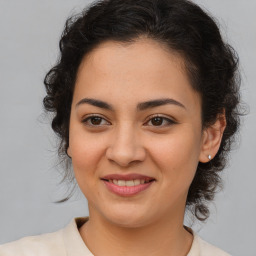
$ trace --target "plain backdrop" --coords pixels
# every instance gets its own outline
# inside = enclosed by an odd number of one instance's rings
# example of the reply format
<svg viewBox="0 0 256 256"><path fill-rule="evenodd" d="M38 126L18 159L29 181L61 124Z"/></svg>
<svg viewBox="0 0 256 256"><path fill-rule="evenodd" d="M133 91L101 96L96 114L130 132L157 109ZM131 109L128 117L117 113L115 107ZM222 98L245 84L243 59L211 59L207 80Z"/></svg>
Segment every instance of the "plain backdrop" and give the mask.
<svg viewBox="0 0 256 256"><path fill-rule="evenodd" d="M61 177L57 169L56 138L50 128L50 121L43 116L42 100L45 94L43 82L44 75L55 62L58 55L58 43L66 18L71 15L80 11L91 1L73 0L46 0L42 1L26 0L0 0L0 244L18 239L25 236L54 231L63 227L74 217L88 215L86 199L78 191L70 201L59 205L52 202L65 197L66 185L58 186ZM242 91L243 99L250 107L250 112L243 120L240 144L231 154L230 164L223 174L225 189L217 195L215 203L211 208L212 213L207 223L203 225L195 223L193 227L204 239L220 247L233 255L256 256L256 188L255 184L256 176L255 160L256 146L256 89L255 85L256 77L255 67L256 53L256 0L242 0L196 0L196 2L208 10L219 22L223 36L237 51L240 57L242 77Z"/></svg>

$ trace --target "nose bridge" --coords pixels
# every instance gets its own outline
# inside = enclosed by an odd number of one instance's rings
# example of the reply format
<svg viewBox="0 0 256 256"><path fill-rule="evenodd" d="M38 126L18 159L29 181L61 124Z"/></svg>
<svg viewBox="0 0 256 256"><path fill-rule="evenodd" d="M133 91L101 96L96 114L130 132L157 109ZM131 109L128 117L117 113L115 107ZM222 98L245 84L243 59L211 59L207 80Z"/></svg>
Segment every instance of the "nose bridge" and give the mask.
<svg viewBox="0 0 256 256"><path fill-rule="evenodd" d="M107 151L107 155L108 159L115 161L117 163L122 166L126 166L135 161L143 161L143 160L145 156L145 152L142 144L138 137L138 131L131 122L126 122L121 125L121 124L116 127L113 132L113 136L111 136L111 141L110 146Z"/></svg>

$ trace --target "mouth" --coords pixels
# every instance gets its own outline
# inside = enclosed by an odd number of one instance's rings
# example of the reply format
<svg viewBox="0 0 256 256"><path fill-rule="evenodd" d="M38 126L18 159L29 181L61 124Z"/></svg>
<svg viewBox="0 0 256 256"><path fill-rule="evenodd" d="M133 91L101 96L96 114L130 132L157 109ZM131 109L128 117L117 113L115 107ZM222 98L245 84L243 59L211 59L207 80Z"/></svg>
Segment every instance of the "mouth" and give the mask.
<svg viewBox="0 0 256 256"><path fill-rule="evenodd" d="M107 182L112 183L116 185L121 187L124 186L130 187L135 186L137 186L141 184L145 184L155 181L155 179L137 179L133 180L132 178L132 180L114 179L101 179Z"/></svg>
<svg viewBox="0 0 256 256"><path fill-rule="evenodd" d="M133 174L123 175L114 174L112 175L104 176L104 177L100 179L104 182L109 191L110 191L120 196L132 196L137 194L149 188L156 180L155 178L147 176L145 176L137 174Z"/></svg>

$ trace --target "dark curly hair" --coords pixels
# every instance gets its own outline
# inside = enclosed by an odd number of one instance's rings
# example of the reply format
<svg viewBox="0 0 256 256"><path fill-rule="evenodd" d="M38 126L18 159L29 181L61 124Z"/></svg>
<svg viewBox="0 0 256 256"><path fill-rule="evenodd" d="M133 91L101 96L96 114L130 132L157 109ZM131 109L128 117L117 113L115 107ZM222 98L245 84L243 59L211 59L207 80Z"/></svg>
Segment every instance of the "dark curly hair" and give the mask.
<svg viewBox="0 0 256 256"><path fill-rule="evenodd" d="M192 87L202 96L202 124L204 129L212 125L225 110L226 126L218 153L209 163L199 163L187 197L186 206L198 220L206 220L209 216L209 210L206 203L213 200L216 191L221 185L220 173L225 167L232 143L240 123L240 95L239 91L240 83L237 54L231 46L223 41L218 26L212 17L194 3L186 0L103 0L91 3L83 12L68 19L59 44L60 52L60 57L57 63L47 74L44 81L47 93L43 101L45 110L53 112L52 128L60 136L59 155L70 161L67 155L67 150L69 143L69 123L72 100L77 71L82 59L98 45L108 40L112 40L125 43L134 42L141 36L152 39L166 46L170 51L179 53L184 59L186 64L186 70L190 78ZM73 171L69 168L65 168L65 178ZM61 201L66 201L69 197Z"/></svg>

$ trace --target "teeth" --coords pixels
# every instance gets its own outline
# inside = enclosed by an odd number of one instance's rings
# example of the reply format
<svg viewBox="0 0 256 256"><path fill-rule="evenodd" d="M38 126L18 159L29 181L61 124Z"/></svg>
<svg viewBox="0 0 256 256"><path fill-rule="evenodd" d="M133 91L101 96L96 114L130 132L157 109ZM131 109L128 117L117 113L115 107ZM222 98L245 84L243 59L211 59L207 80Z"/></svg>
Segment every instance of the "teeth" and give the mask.
<svg viewBox="0 0 256 256"><path fill-rule="evenodd" d="M134 186L134 181L132 180L128 180L130 181L126 181L125 184L127 186Z"/></svg>
<svg viewBox="0 0 256 256"><path fill-rule="evenodd" d="M134 180L134 184L135 186L140 184L141 183L139 179L135 179L137 180Z"/></svg>
<svg viewBox="0 0 256 256"><path fill-rule="evenodd" d="M126 185L126 181L122 180L118 180L118 186L125 186Z"/></svg>
<svg viewBox="0 0 256 256"><path fill-rule="evenodd" d="M148 180L147 182L144 180L138 180L140 179L132 180L127 180L129 181L121 180L117 180L113 179L115 180L109 180L110 183L114 183L115 185L122 186L136 186L142 184L150 182Z"/></svg>

